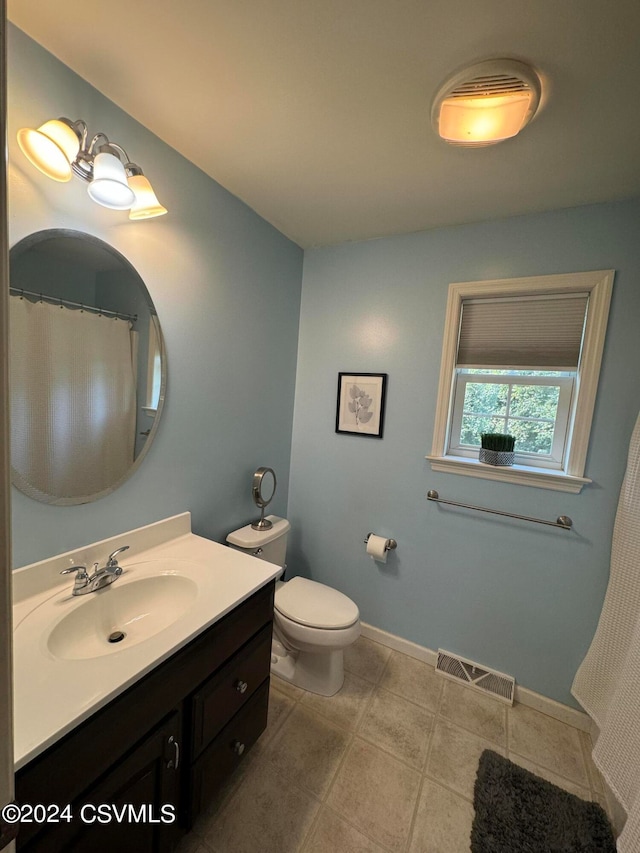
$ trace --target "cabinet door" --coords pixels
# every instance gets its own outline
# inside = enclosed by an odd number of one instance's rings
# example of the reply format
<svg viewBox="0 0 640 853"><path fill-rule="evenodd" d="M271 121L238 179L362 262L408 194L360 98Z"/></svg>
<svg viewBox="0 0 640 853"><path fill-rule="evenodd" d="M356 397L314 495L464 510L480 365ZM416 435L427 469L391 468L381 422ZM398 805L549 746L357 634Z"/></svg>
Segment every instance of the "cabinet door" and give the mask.
<svg viewBox="0 0 640 853"><path fill-rule="evenodd" d="M106 776L77 800L72 807L74 819L72 824L61 823L49 828L20 850L31 853L117 853L169 853L180 833L177 821L179 802L179 775L182 769L179 760L180 715L176 711L109 771Z"/></svg>

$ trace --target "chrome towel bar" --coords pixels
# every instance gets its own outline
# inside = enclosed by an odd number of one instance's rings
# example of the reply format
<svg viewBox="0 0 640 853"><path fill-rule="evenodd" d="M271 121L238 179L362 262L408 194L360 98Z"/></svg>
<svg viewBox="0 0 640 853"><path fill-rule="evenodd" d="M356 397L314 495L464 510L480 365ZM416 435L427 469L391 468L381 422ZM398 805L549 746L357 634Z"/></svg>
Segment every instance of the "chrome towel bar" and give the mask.
<svg viewBox="0 0 640 853"><path fill-rule="evenodd" d="M551 521L534 517L525 516L478 506L471 505L455 501L446 500L439 497L439 493L435 490L430 490L427 494L428 500L445 504L498 515L560 528L564 530L570 530L573 524L572 519L564 515L558 517L556 521Z"/></svg>

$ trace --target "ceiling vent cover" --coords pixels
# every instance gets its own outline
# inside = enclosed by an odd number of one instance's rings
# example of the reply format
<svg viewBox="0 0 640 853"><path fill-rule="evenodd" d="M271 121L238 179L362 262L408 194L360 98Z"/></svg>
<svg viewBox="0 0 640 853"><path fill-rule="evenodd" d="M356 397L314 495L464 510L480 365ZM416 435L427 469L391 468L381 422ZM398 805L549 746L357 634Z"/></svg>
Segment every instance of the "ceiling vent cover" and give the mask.
<svg viewBox="0 0 640 853"><path fill-rule="evenodd" d="M443 650L439 649L436 670L439 674L458 682L462 682L468 686L489 694L509 705L513 704L515 688L515 681L513 677L488 668Z"/></svg>
<svg viewBox="0 0 640 853"><path fill-rule="evenodd" d="M452 76L438 91L432 106L432 122L439 135L450 144L465 147L485 147L515 136L530 122L539 106L541 94L541 82L539 76L530 66L516 60L505 59L485 61L469 67Z"/></svg>

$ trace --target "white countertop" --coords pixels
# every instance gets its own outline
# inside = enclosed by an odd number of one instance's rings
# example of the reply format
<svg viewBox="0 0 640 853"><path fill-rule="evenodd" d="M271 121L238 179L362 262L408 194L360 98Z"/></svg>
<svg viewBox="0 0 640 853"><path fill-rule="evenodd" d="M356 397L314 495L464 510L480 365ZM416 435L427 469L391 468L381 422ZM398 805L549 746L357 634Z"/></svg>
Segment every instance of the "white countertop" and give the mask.
<svg viewBox="0 0 640 853"><path fill-rule="evenodd" d="M17 570L14 574L14 727L15 770L20 768L218 620L280 573L279 567L190 533L190 513L183 514ZM63 619L94 596L107 596L118 587L159 574L181 575L197 584L197 594L178 618L157 633L132 645L115 646L102 656L77 659L63 659L51 653L48 642L50 631ZM119 556L123 574L109 588L83 596L72 597L73 575L61 577L58 571L75 563L86 564L90 572L92 563L98 561L102 566L109 552L126 543L131 549Z"/></svg>

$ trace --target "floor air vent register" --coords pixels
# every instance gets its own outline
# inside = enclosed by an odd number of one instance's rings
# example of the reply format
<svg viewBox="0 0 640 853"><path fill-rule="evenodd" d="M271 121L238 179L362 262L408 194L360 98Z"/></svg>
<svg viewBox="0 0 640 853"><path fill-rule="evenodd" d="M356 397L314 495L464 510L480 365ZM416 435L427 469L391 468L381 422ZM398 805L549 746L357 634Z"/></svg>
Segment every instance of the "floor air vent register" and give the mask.
<svg viewBox="0 0 640 853"><path fill-rule="evenodd" d="M513 705L515 686L515 679L509 676L458 656L439 648L436 670L442 675L454 681L463 683L470 687L487 694L509 705Z"/></svg>

